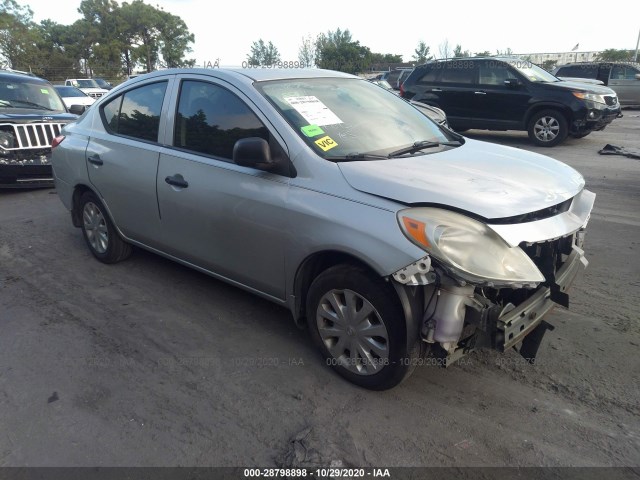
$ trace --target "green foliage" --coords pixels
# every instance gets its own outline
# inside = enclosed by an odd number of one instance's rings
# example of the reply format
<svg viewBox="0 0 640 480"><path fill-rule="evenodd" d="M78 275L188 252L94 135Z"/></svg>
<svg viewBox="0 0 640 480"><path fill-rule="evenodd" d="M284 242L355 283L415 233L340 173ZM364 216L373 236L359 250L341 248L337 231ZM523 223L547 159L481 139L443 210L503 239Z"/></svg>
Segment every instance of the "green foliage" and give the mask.
<svg viewBox="0 0 640 480"><path fill-rule="evenodd" d="M471 56L469 51L467 50L463 51L461 45L457 44L453 52L453 57L456 58L464 58L469 57Z"/></svg>
<svg viewBox="0 0 640 480"><path fill-rule="evenodd" d="M542 62L541 67L546 70L550 72L552 70L557 66L558 61L556 60L546 60Z"/></svg>
<svg viewBox="0 0 640 480"><path fill-rule="evenodd" d="M371 53L371 63L377 64L384 63L403 63L403 58L401 54L393 54Z"/></svg>
<svg viewBox="0 0 640 480"><path fill-rule="evenodd" d="M418 64L423 64L430 60L434 59L430 54L430 48L425 42L421 40L418 44L417 48L414 50L415 54L411 56L416 62Z"/></svg>
<svg viewBox="0 0 640 480"><path fill-rule="evenodd" d="M476 57L488 57L492 56L491 52L486 50L481 52L477 52L473 55Z"/></svg>
<svg viewBox="0 0 640 480"><path fill-rule="evenodd" d="M299 49L298 56L298 60L300 64L306 67L309 67L315 64L316 52L316 42L311 36L307 36L302 39L302 43Z"/></svg>
<svg viewBox="0 0 640 480"><path fill-rule="evenodd" d="M609 61L613 62L618 61L632 61L634 52L631 50L605 49L596 56L596 60L601 61Z"/></svg>
<svg viewBox="0 0 640 480"><path fill-rule="evenodd" d="M354 41L348 29L343 31L339 28L335 31L330 31L326 34L320 34L316 42L316 65L320 68L335 70L353 74L367 70L370 67L372 55L368 47L360 45L359 41Z"/></svg>
<svg viewBox="0 0 640 480"><path fill-rule="evenodd" d="M247 61L250 66L275 65L281 60L279 52L272 42L265 43L261 38L257 42L253 42L250 52L247 56Z"/></svg>
<svg viewBox="0 0 640 480"><path fill-rule="evenodd" d="M29 70L52 81L77 76L101 76L113 79L120 78L141 67L148 71L163 67L192 66L196 61L183 59L190 52L194 38L181 18L138 0L120 5L115 0L83 0L77 10L83 17L70 25L61 25L46 19L37 26L32 20L33 13L26 7L19 6L15 0L0 0L0 60L15 69Z"/></svg>

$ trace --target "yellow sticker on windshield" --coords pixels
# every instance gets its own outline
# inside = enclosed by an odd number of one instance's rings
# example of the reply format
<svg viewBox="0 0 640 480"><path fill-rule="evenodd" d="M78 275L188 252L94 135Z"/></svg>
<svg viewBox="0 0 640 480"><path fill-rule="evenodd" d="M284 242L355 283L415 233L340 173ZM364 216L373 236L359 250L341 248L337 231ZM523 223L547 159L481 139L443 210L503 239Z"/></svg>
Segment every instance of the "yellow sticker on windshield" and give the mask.
<svg viewBox="0 0 640 480"><path fill-rule="evenodd" d="M50 92L46 89L42 88L40 89L41 93L46 94L48 95L49 93Z"/></svg>
<svg viewBox="0 0 640 480"><path fill-rule="evenodd" d="M315 141L314 143L325 152L339 145L331 138L332 137L326 136Z"/></svg>

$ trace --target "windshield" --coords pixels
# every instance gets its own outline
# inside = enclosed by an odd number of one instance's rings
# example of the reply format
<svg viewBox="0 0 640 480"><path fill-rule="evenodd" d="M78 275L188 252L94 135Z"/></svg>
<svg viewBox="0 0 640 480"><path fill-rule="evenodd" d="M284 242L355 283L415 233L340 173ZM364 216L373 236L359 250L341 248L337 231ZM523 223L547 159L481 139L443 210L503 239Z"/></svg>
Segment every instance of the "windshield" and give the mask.
<svg viewBox="0 0 640 480"><path fill-rule="evenodd" d="M364 154L384 158L388 155L416 144L449 142L458 138L440 127L407 102L392 93L365 80L342 78L314 78L271 81L256 84L257 89L273 104L301 138L319 155L330 160L337 160ZM410 148L407 154L428 154L438 149L432 148L422 150Z"/></svg>
<svg viewBox="0 0 640 480"><path fill-rule="evenodd" d="M0 109L13 108L38 109L52 111L66 111L66 110L59 96L50 84L40 82L0 80Z"/></svg>
<svg viewBox="0 0 640 480"><path fill-rule="evenodd" d="M530 82L556 82L560 81L558 78L540 67L528 61L518 60L520 61L506 61L528 79Z"/></svg>
<svg viewBox="0 0 640 480"><path fill-rule="evenodd" d="M57 92L63 97L85 97L89 96L77 88L73 87L63 86L65 87L56 87Z"/></svg>
<svg viewBox="0 0 640 480"><path fill-rule="evenodd" d="M100 88L96 81L92 79L81 79L74 82L74 86L76 86L82 88Z"/></svg>
<svg viewBox="0 0 640 480"><path fill-rule="evenodd" d="M105 80L100 78L96 79L94 79L98 86L102 88L108 88L110 87L109 83Z"/></svg>

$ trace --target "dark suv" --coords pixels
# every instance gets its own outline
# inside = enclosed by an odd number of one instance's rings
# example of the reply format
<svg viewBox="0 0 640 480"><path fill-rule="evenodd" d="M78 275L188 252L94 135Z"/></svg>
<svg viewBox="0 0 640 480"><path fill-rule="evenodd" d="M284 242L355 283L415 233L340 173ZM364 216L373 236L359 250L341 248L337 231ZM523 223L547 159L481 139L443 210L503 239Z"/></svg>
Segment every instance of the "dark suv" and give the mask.
<svg viewBox="0 0 640 480"><path fill-rule="evenodd" d="M434 61L417 67L401 87L401 97L439 107L445 111L450 126L460 132L468 129L509 130L526 130L532 142L538 145L551 147L560 143L569 135L578 138L583 137L595 130L602 130L621 113L616 93L609 88L583 83L562 81L534 64L517 58L494 57Z"/></svg>
<svg viewBox="0 0 640 480"><path fill-rule="evenodd" d="M58 136L63 125L76 119L78 115L69 113L58 93L50 83L45 80L26 74L0 70L0 188L15 187L24 187L53 186L52 168L50 163L51 145L54 138ZM81 114L84 107L73 105L70 111Z"/></svg>

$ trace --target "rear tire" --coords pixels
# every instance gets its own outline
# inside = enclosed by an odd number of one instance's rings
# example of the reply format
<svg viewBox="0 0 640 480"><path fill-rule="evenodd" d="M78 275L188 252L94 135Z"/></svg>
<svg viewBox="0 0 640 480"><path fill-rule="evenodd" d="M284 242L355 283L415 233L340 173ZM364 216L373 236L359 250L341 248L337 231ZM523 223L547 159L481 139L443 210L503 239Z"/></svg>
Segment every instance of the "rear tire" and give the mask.
<svg viewBox="0 0 640 480"><path fill-rule="evenodd" d="M528 134L531 141L536 145L546 147L552 147L557 145L564 141L568 135L568 130L567 121L562 113L556 110L543 110L534 114L529 122L528 129Z"/></svg>
<svg viewBox="0 0 640 480"><path fill-rule="evenodd" d="M385 390L397 385L409 376L415 367L420 351L420 344L407 347L406 323L403 312L396 294L392 287L382 279L357 266L347 265L338 265L325 270L312 282L307 296L306 315L310 333L327 364L343 377L356 385L373 390Z"/></svg>
<svg viewBox="0 0 640 480"><path fill-rule="evenodd" d="M132 251L132 246L124 241L120 236L110 219L103 204L93 192L88 191L82 194L80 198L79 207L81 226L84 238L92 254L100 261L107 264L111 264L119 262L129 257Z"/></svg>

